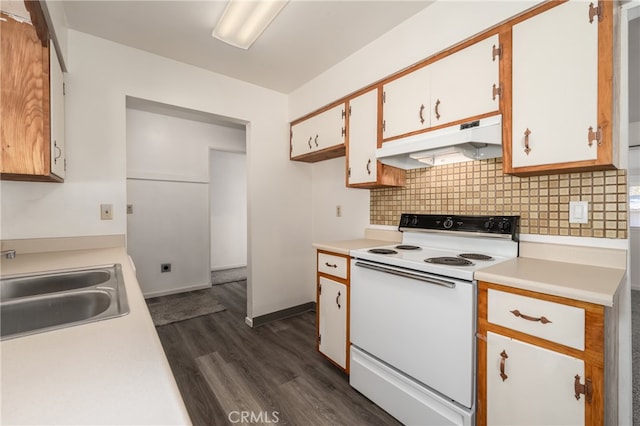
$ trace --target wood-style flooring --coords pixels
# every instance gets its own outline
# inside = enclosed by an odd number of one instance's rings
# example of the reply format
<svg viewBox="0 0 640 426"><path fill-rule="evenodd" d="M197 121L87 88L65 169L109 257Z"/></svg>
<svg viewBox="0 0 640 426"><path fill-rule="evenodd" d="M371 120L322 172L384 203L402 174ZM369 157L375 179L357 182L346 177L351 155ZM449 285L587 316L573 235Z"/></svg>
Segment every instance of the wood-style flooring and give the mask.
<svg viewBox="0 0 640 426"><path fill-rule="evenodd" d="M246 282L236 282L211 287L218 300L227 307L225 311L163 326L156 327L191 418L194 425L278 424L307 426L324 425L400 425L396 420L348 385L347 376L315 351L315 312L310 312L294 317L276 321L254 329L247 326L244 321L246 313Z"/></svg>

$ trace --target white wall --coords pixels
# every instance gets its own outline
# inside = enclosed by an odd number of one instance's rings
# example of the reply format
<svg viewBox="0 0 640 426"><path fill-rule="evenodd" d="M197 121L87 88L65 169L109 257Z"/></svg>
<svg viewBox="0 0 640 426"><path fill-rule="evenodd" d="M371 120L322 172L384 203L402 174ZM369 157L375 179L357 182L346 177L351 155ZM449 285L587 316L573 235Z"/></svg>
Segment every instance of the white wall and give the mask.
<svg viewBox="0 0 640 426"><path fill-rule="evenodd" d="M126 202L126 95L247 121L247 173L249 242L248 261L248 318L254 317L314 300L314 257L311 247L311 169L308 165L289 161L287 110L287 98L282 94L85 34L70 30L68 34L69 71L67 75L66 116L67 178L64 184L13 182L2 181L2 237L6 239L121 234L126 232L125 206ZM99 203L113 203L114 221L99 221Z"/></svg>
<svg viewBox="0 0 640 426"><path fill-rule="evenodd" d="M364 230L369 224L369 190L349 188L345 187L345 157L322 161L314 164L312 177L313 183L313 241L324 242L351 239L364 238ZM341 217L336 217L336 206L341 206Z"/></svg>
<svg viewBox="0 0 640 426"><path fill-rule="evenodd" d="M147 298L207 287L211 284L209 267L209 238L208 185L204 183L196 183L175 181L142 180L128 179L127 184L127 198L133 206L133 214L128 215L127 251L136 265L136 274L143 293ZM164 262L171 264L171 272L161 272L161 266Z"/></svg>
<svg viewBox="0 0 640 426"><path fill-rule="evenodd" d="M247 262L247 229L246 166L246 155L242 153L211 150L209 159L210 163L210 213L211 233L210 237L211 251L210 266L211 270L216 270L246 266Z"/></svg>

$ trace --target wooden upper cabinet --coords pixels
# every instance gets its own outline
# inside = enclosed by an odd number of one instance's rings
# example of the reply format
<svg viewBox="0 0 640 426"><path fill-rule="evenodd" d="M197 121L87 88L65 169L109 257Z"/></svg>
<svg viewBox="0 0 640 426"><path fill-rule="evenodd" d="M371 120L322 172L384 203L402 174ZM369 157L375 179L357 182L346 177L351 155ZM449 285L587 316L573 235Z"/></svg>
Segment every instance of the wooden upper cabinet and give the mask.
<svg viewBox="0 0 640 426"><path fill-rule="evenodd" d="M512 106L505 105L512 113L512 119L504 121L505 143L510 145L505 150L504 172L518 175L525 175L613 168L612 113L612 63L613 45L612 38L613 2L598 2L568 1L518 23L512 27L512 84L510 101ZM599 4L599 15L589 16L595 12L594 3Z"/></svg>
<svg viewBox="0 0 640 426"><path fill-rule="evenodd" d="M2 70L1 81L0 105L2 120L0 127L2 158L0 169L0 175L3 180L25 180L62 182L64 175L63 147L64 143L64 119L59 115L64 108L64 102L57 97L62 91L62 72L55 57L52 65L56 80L54 89L56 122L54 127L57 137L52 142L51 133L52 128L51 117L50 66L51 60L48 35L42 28L37 29L32 24L18 21L3 13L0 25L0 66Z"/></svg>
<svg viewBox="0 0 640 426"><path fill-rule="evenodd" d="M425 66L403 75L396 79L384 84L383 107L383 141L392 140L396 138L454 124L481 117L496 114L500 108L499 88L501 87L499 76L500 55L494 53L499 47L499 36L495 34L469 45L451 54L441 57Z"/></svg>
<svg viewBox="0 0 640 426"><path fill-rule="evenodd" d="M314 162L344 156L346 151L345 143L346 129L346 107L345 103L341 103L336 106L330 108L307 118L292 123L291 128L290 156L292 160L308 162Z"/></svg>
<svg viewBox="0 0 640 426"><path fill-rule="evenodd" d="M380 146L378 119L379 89L373 89L348 101L348 117L347 164L347 187L372 188L390 186L404 186L406 178L406 171L383 164L376 160L376 149Z"/></svg>

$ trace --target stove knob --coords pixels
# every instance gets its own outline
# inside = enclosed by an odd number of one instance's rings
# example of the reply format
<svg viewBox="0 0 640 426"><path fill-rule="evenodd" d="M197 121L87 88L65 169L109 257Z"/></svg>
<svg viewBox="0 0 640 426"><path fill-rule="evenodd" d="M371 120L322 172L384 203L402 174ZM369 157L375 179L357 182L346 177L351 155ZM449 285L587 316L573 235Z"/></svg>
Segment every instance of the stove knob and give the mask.
<svg viewBox="0 0 640 426"><path fill-rule="evenodd" d="M511 231L511 226L509 222L507 221L506 221L502 223L502 228L503 232L508 233Z"/></svg>
<svg viewBox="0 0 640 426"><path fill-rule="evenodd" d="M453 222L451 218L448 218L444 221L443 226L445 229L449 229L453 226Z"/></svg>
<svg viewBox="0 0 640 426"><path fill-rule="evenodd" d="M401 219L401 226L405 226L408 225L409 221L409 217L403 215Z"/></svg>
<svg viewBox="0 0 640 426"><path fill-rule="evenodd" d="M494 228L495 222L494 224L493 220L487 220L489 221L485 222L484 226L486 230L490 230Z"/></svg>
<svg viewBox="0 0 640 426"><path fill-rule="evenodd" d="M413 226L418 225L418 217L416 216L414 216L411 223L412 223Z"/></svg>

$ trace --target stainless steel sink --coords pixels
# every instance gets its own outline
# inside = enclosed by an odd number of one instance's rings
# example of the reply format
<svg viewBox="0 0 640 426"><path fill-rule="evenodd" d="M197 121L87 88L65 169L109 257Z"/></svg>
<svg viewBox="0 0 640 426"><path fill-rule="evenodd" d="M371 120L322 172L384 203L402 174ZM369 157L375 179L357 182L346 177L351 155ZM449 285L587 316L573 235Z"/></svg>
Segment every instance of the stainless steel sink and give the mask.
<svg viewBox="0 0 640 426"><path fill-rule="evenodd" d="M91 270L87 270L65 271L35 275L19 276L15 276L11 278L5 278L1 280L0 300L2 301L23 297L62 291L72 290L95 286L106 282L110 280L112 274L108 270L102 269L95 269Z"/></svg>
<svg viewBox="0 0 640 426"><path fill-rule="evenodd" d="M34 274L9 276L0 278L0 328L2 340L108 319L124 315L130 312L120 264L79 269L56 271Z"/></svg>

